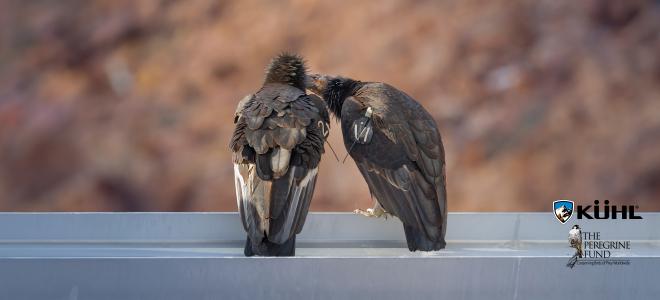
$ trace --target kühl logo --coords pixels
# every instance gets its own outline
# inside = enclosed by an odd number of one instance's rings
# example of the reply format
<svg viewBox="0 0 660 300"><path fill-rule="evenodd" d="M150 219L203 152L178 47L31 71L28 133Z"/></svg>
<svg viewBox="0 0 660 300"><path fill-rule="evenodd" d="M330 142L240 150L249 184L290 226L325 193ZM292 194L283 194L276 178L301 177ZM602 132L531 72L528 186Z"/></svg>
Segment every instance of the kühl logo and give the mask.
<svg viewBox="0 0 660 300"><path fill-rule="evenodd" d="M624 205L620 206L614 205L609 205L609 200L604 200L604 205L601 205L599 200L595 200L593 205L578 205L576 210L578 219L643 219L642 217L635 214L635 209L639 207L633 205ZM567 222L573 214L573 209L574 205L573 201L567 200L558 200L553 202L553 208L556 218L563 224Z"/></svg>
<svg viewBox="0 0 660 300"><path fill-rule="evenodd" d="M593 217L589 211L592 207L592 205L583 206L578 204L577 211L577 215L578 219L582 219L583 217L587 219L617 219L617 214L620 214L621 219L644 219L640 216L635 215L635 205L623 205L619 207L615 205L609 206L609 200L604 200L604 206L602 209L599 205L600 201L595 199L593 207Z"/></svg>

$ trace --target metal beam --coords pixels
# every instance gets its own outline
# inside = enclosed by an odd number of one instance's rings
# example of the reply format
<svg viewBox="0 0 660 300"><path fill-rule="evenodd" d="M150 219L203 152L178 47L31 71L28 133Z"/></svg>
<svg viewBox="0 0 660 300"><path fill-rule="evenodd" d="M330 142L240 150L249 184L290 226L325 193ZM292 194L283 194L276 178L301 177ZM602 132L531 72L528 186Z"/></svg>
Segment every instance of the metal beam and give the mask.
<svg viewBox="0 0 660 300"><path fill-rule="evenodd" d="M660 213L642 213L643 220L575 220L564 225L557 222L551 213L451 213L448 222L448 248L442 251L430 253L411 253L407 251L399 221L393 219L381 220L340 213L311 213L299 240L296 258L242 258L242 242L244 234L236 214L232 213L0 213L0 299L207 299L230 298L244 299L351 298L394 299L409 298L484 299L656 299L660 291L660 273ZM565 266L573 251L566 242L568 228L576 222L586 231L599 231L606 240L631 240L631 249L618 257L630 260L630 265L577 265L572 269Z"/></svg>

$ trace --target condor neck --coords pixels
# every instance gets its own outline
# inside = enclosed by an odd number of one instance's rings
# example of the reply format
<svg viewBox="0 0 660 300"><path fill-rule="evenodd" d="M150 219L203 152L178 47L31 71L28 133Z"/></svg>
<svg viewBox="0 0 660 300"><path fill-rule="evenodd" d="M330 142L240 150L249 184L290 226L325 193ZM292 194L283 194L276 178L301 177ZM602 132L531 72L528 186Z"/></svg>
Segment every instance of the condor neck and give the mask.
<svg viewBox="0 0 660 300"><path fill-rule="evenodd" d="M346 99L354 94L364 83L350 79L341 78L343 79L335 79L330 82L327 89L323 94L323 97L326 101L330 110L335 117L339 119L341 118L341 112L343 104Z"/></svg>

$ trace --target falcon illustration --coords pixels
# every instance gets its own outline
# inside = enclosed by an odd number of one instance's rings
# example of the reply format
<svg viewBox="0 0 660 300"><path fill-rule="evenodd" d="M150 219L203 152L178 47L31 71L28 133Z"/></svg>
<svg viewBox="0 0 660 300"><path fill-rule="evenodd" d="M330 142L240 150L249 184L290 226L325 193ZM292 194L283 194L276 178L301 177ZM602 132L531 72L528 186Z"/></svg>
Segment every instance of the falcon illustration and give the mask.
<svg viewBox="0 0 660 300"><path fill-rule="evenodd" d="M431 116L420 104L407 94L385 83L371 82L362 82L346 78L323 75L310 75L308 90L322 96L332 114L340 120L345 147L368 184L370 192L376 199L375 208L356 211L364 215L377 217L392 214L402 220L409 250L433 251L445 248L446 216L446 184L444 150L440 135L435 122Z"/></svg>
<svg viewBox="0 0 660 300"><path fill-rule="evenodd" d="M248 232L244 252L246 256L295 256L295 236L302 230L315 187L319 162L324 151L324 143L329 133L329 116L324 102L315 95L307 95L305 91L306 69L301 57L290 54L282 54L273 59L267 70L264 83L260 90L240 101L234 118L235 128L230 145L233 156L237 202L244 229Z"/></svg>
<svg viewBox="0 0 660 300"><path fill-rule="evenodd" d="M569 232L569 236L568 240L571 247L576 249L576 251L569 261L567 265L568 267L573 268L578 258L583 258L583 247L581 231L580 227L576 223Z"/></svg>
<svg viewBox="0 0 660 300"><path fill-rule="evenodd" d="M581 258L583 257L582 240L581 229L576 223L569 232L569 243L571 247L576 249L576 254Z"/></svg>

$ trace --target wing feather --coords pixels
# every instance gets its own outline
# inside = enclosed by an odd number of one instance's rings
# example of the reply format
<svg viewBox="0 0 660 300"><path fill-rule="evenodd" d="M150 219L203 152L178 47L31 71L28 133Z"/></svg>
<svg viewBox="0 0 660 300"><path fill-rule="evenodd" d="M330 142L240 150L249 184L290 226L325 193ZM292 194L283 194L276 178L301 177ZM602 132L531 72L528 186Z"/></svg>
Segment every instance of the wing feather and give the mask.
<svg viewBox="0 0 660 300"><path fill-rule="evenodd" d="M255 241L267 237L269 241L276 243L283 243L301 230L308 212L316 182L317 168L309 170L302 166L292 166L285 176L272 181L263 180L256 175L256 166L247 164L235 164L235 174L237 190L237 202L245 230ZM302 178L297 178L296 173L303 173Z"/></svg>

